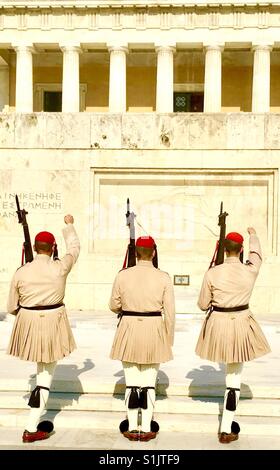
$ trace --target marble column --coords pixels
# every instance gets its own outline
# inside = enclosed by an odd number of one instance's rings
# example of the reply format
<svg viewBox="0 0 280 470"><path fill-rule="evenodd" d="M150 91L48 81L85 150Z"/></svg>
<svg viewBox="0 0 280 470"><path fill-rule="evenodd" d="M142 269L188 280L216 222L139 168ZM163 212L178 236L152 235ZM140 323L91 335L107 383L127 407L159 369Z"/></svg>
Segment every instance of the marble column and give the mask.
<svg viewBox="0 0 280 470"><path fill-rule="evenodd" d="M213 45L205 45L205 68L204 91L204 112L221 112L221 90L222 68L222 57L223 45L219 44Z"/></svg>
<svg viewBox="0 0 280 470"><path fill-rule="evenodd" d="M156 112L161 113L173 113L173 92L174 70L173 72L174 65L173 56L176 48L172 46L156 46L157 58L157 70L156 93Z"/></svg>
<svg viewBox="0 0 280 470"><path fill-rule="evenodd" d="M270 108L270 53L272 49L272 45L257 45L252 48L254 52L253 75L252 98L252 113L260 113L269 112Z"/></svg>
<svg viewBox="0 0 280 470"><path fill-rule="evenodd" d="M8 108L9 104L9 67L5 62L4 60L2 61L0 56L0 112L6 111L5 110L6 105Z"/></svg>
<svg viewBox="0 0 280 470"><path fill-rule="evenodd" d="M128 52L127 46L108 45L108 49L110 53L110 62L109 85L109 112L114 113L122 113L126 112L126 55Z"/></svg>
<svg viewBox="0 0 280 470"><path fill-rule="evenodd" d="M81 49L79 45L60 45L60 47L63 52L63 69L62 92L62 112L80 112L80 92L79 69L79 56Z"/></svg>
<svg viewBox="0 0 280 470"><path fill-rule="evenodd" d="M20 112L33 113L33 54L34 50L33 45L15 44L17 45L12 45L16 52L16 112Z"/></svg>

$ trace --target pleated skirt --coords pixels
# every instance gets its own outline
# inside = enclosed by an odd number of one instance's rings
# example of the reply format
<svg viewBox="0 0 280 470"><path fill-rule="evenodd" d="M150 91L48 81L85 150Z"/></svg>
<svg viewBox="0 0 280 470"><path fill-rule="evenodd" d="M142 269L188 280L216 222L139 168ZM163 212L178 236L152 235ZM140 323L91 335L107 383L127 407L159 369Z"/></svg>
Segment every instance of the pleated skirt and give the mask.
<svg viewBox="0 0 280 470"><path fill-rule="evenodd" d="M164 321L161 317L127 317L123 316L116 331L110 355L111 359L141 364L150 364L166 362L173 358L171 347L167 337Z"/></svg>
<svg viewBox="0 0 280 470"><path fill-rule="evenodd" d="M76 347L75 341L72 332L66 312L65 306L58 309L41 311L33 311L25 309L21 309L17 315L15 320L7 353L27 361L48 363L57 361L70 354Z"/></svg>
<svg viewBox="0 0 280 470"><path fill-rule="evenodd" d="M216 362L232 363L239 362L246 362L262 356L270 352L271 350L262 330L258 323L251 314L249 310L231 313L217 312L212 312L204 321L198 340L195 351L201 358Z"/></svg>

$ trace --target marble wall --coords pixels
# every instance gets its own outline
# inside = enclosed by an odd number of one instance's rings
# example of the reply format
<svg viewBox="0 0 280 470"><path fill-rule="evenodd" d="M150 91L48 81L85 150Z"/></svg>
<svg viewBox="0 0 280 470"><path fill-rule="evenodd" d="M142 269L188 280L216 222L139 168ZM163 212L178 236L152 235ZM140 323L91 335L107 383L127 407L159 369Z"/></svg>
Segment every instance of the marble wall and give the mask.
<svg viewBox="0 0 280 470"><path fill-rule="evenodd" d="M83 114L39 113L35 114L0 114L0 236L1 242L0 277L0 309L4 310L11 276L20 263L22 238L22 228L16 220L14 193L18 193L22 205L28 212L28 220L32 239L38 231L46 229L55 233L61 255L64 249L61 231L64 213L73 213L81 240L82 248L80 258L69 278L66 301L69 308L106 310L114 276L122 266L129 234L125 224L126 198L130 197L132 208L137 215L136 236L150 233L156 238L159 249L160 268L173 275L190 275L190 286L175 286L177 313L199 313L196 303L202 279L211 259L219 231L217 224L220 201L228 213L227 230L246 234L246 226L255 226L262 242L264 254L264 262L251 302L252 308L256 313L277 314L279 308L277 298L280 281L279 239L278 232L278 181L280 158L279 128L280 115L258 114L172 114L168 115L144 114ZM245 236L245 252L248 248L248 237Z"/></svg>

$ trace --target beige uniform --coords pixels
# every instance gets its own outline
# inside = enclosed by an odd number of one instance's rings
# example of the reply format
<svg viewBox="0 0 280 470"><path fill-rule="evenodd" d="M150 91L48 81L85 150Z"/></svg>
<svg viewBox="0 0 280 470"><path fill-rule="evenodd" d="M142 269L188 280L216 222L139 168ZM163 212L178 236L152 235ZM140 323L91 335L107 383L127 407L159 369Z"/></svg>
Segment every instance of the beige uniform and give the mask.
<svg viewBox="0 0 280 470"><path fill-rule="evenodd" d="M218 362L232 363L248 361L270 352L270 348L258 324L249 309L241 311L233 312L213 312L205 319L196 348L196 353L202 358ZM199 297L198 304L201 310L207 310L211 305L228 308L248 304L262 261L260 244L257 235L250 235L249 246L249 258L247 264L242 264L238 257L229 257L225 259L224 263L208 270L205 274Z"/></svg>
<svg viewBox="0 0 280 470"><path fill-rule="evenodd" d="M18 269L14 275L11 284L7 307L9 313L17 315L14 325L7 353L29 361L49 363L59 360L70 354L76 346L64 306L50 310L28 310L23 308L19 309L19 305L28 307L52 305L63 302L67 277L79 255L80 246L78 237L73 224L67 224L63 230L63 234L66 245L66 253L61 260L55 260L44 254L37 254L33 261Z"/></svg>
<svg viewBox="0 0 280 470"><path fill-rule="evenodd" d="M162 317L157 317L123 316L120 322L115 335L110 357L116 359L127 362L142 364L149 364L165 362L173 359L171 348L173 344L175 319L174 291L172 283L168 274L155 268L151 261L139 260L136 266L120 271L116 277L113 287L109 307L113 312L118 313L122 311L145 312L153 312L158 311L163 313Z"/></svg>

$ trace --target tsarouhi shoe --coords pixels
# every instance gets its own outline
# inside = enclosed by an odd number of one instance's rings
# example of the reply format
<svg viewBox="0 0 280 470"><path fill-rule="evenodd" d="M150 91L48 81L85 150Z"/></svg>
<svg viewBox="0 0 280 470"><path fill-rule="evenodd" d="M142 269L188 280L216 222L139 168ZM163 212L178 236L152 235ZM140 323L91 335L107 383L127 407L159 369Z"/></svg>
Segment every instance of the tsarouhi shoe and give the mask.
<svg viewBox="0 0 280 470"><path fill-rule="evenodd" d="M129 429L129 422L127 418L120 423L119 428L120 432L123 433ZM153 432L159 432L159 425L155 420L151 420L151 429L149 429Z"/></svg>
<svg viewBox="0 0 280 470"><path fill-rule="evenodd" d="M222 443L228 443L238 440L239 436L240 428L239 424L237 422L233 421L231 427L231 433L227 433L223 432L219 435L219 442Z"/></svg>
<svg viewBox="0 0 280 470"><path fill-rule="evenodd" d="M145 442L155 438L156 436L156 432L150 431L151 432L146 432L140 431L139 440Z"/></svg>
<svg viewBox="0 0 280 470"><path fill-rule="evenodd" d="M123 436L127 438L132 441L138 441L139 439L139 431L137 430L134 430L130 431L125 431L123 432Z"/></svg>
<svg viewBox="0 0 280 470"><path fill-rule="evenodd" d="M23 433L22 437L22 441L25 443L29 443L34 442L38 440L43 440L48 438L49 437L49 433L45 431L41 431L39 430L35 432L30 432L26 430Z"/></svg>

